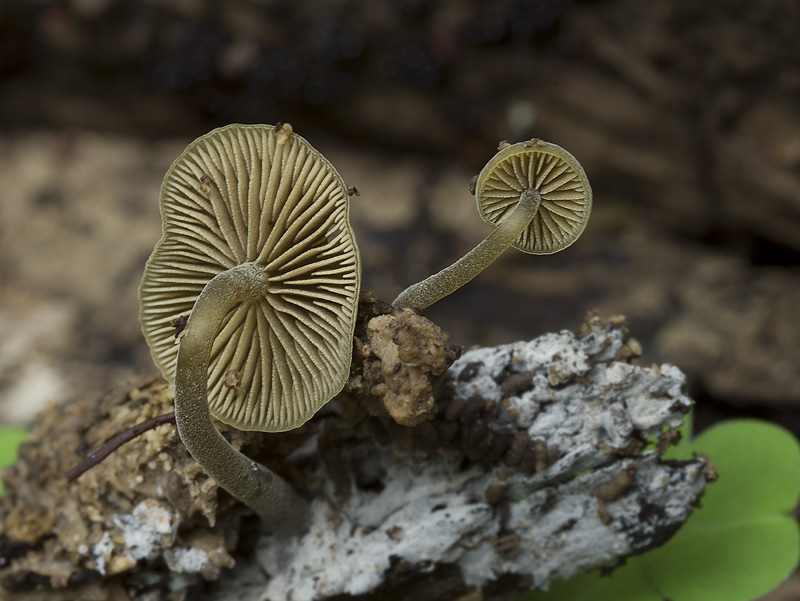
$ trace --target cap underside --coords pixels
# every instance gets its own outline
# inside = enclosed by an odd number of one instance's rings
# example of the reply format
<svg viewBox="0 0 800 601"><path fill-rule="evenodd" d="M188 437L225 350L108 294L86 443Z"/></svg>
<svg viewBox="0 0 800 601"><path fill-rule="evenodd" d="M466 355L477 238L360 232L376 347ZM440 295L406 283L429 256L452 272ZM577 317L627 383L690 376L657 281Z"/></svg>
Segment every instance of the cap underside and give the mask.
<svg viewBox="0 0 800 601"><path fill-rule="evenodd" d="M225 317L213 345L208 375L209 408L215 418L243 430L280 431L300 426L341 389L348 375L360 281L360 258L349 220L349 200L345 183L330 163L301 137L268 125L232 125L214 131L192 142L167 172L160 195L164 234L147 263L140 290L140 320L155 361L167 380L173 382L178 350L175 321L189 316L197 297L211 278L227 269L249 261L264 267L270 281L266 297L238 304Z"/></svg>

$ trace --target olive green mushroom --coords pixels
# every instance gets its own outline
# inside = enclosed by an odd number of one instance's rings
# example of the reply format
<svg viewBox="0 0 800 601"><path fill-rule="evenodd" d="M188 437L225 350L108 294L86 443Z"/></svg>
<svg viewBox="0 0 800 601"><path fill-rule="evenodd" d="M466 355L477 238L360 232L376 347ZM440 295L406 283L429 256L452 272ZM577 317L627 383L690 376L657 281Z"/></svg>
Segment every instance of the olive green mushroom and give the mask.
<svg viewBox="0 0 800 601"><path fill-rule="evenodd" d="M342 389L349 371L360 281L360 258L349 220L349 199L345 183L331 164L288 126L236 125L216 129L191 143L166 173L161 192L163 235L147 263L140 289L140 321L156 365L175 388L175 416L180 437L199 465L227 491L253 509L272 529L294 530L305 520L306 504L281 477L235 450L213 425L211 417L239 429L275 432L298 428Z"/></svg>
<svg viewBox="0 0 800 601"><path fill-rule="evenodd" d="M496 228L490 235L464 256L438 273L404 290L392 303L395 308L424 309L467 283L492 263L511 245L528 254L552 254L569 246L581 235L587 224L592 204L592 192L584 170L572 155L557 145L535 139L511 145L503 144L497 154L487 163L478 176L475 185L475 196L479 212L484 221Z"/></svg>

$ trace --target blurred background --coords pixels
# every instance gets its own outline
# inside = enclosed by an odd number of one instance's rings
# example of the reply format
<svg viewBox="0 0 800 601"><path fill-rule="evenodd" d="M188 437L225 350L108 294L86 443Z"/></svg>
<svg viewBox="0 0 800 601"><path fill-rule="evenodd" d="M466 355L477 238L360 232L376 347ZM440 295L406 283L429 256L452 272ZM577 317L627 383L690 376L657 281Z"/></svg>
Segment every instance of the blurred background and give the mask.
<svg viewBox="0 0 800 601"><path fill-rule="evenodd" d="M595 211L582 240L558 255L537 257L508 252L474 282L426 312L462 346L487 345L532 338L544 332L578 328L588 310L627 315L632 335L643 344L643 363L671 362L687 373L701 427L723 417L749 415L772 420L800 433L800 31L800 4L792 0L725 1L547 0L336 0L299 3L286 0L60 0L4 0L0 8L0 421L25 423L47 402L97 396L116 381L154 369L139 328L137 290L144 263L160 235L159 186L165 170L190 140L223 124L288 122L322 152L360 192L350 209L364 259L364 286L390 302L400 290L457 259L489 233L468 191L470 179L494 153L499 141L540 137L565 147L582 162L594 187Z"/></svg>

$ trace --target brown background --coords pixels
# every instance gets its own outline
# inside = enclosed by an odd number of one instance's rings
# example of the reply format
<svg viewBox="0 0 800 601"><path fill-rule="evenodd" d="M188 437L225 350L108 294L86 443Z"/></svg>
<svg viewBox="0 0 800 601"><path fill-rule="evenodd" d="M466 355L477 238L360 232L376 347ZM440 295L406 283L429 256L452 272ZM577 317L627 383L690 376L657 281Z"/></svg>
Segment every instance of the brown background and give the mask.
<svg viewBox="0 0 800 601"><path fill-rule="evenodd" d="M44 403L97 395L116 380L154 369L138 327L136 291L144 263L159 235L158 188L168 166L189 140L227 122L289 122L339 168L348 183L361 190L351 209L364 260L364 285L386 300L466 252L489 232L475 211L467 186L502 138L514 141L537 136L564 146L581 160L594 187L595 211L583 239L563 253L542 258L509 253L472 283L427 312L461 345L502 343L579 325L587 309L626 315L645 352L643 362L673 362L688 374L701 425L729 415L756 415L800 431L800 46L800 5L795 1L639 2L635 0L444 2L347 0L304 3L266 0L145 2L82 0L36 3L19 0L0 5L0 406L3 422L26 421Z"/></svg>

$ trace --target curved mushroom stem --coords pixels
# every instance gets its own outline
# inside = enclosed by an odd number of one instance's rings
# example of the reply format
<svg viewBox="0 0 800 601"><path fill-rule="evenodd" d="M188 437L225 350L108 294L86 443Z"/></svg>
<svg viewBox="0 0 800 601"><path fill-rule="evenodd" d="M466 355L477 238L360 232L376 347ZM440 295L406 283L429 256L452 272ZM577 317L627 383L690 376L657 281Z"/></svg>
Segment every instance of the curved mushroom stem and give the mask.
<svg viewBox="0 0 800 601"><path fill-rule="evenodd" d="M419 310L427 307L456 290L470 281L499 257L523 231L535 215L541 203L541 195L539 191L528 188L521 192L519 202L511 213L492 233L474 248L450 266L418 283L411 286L398 295L392 304L396 309L411 308Z"/></svg>
<svg viewBox="0 0 800 601"><path fill-rule="evenodd" d="M245 456L230 445L212 423L207 396L207 374L213 342L228 311L237 304L263 296L268 282L267 276L261 268L251 263L244 263L219 274L207 283L194 305L180 344L175 377L175 414L179 435L189 452L207 474L232 495L253 509L270 528L285 533L295 532L304 526L308 505L287 482L269 469Z"/></svg>

